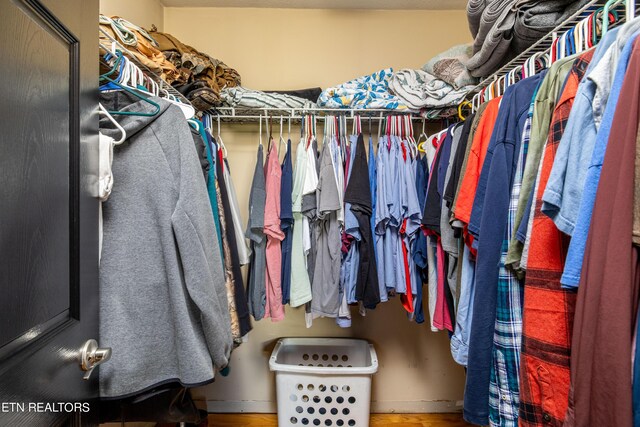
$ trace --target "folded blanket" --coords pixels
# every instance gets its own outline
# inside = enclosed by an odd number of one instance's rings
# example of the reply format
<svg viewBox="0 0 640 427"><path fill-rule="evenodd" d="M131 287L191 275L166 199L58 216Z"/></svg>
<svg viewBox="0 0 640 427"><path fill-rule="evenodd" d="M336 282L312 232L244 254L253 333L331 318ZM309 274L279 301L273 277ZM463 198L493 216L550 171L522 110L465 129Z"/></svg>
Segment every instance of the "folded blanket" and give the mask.
<svg viewBox="0 0 640 427"><path fill-rule="evenodd" d="M473 86L466 86L460 89L456 89L447 83L422 70L403 69L394 73L389 84L389 89L396 95L411 109L418 110L427 108L432 109L458 105Z"/></svg>
<svg viewBox="0 0 640 427"><path fill-rule="evenodd" d="M284 109L297 108L310 108L315 106L315 104L306 99L284 94L272 93L266 93L261 91L248 89L240 86L239 87L227 88L223 89L219 94L223 104L233 107L260 108L280 108Z"/></svg>
<svg viewBox="0 0 640 427"><path fill-rule="evenodd" d="M484 10L489 2L489 0L469 0L467 4L467 17L471 34L474 39L477 35L479 30L481 17Z"/></svg>
<svg viewBox="0 0 640 427"><path fill-rule="evenodd" d="M504 19L505 16L510 16L511 13L514 13L513 7L516 0L491 0L483 11L481 17L479 24L478 32L474 40L474 54L480 51L489 35L495 26L500 24Z"/></svg>
<svg viewBox="0 0 640 427"><path fill-rule="evenodd" d="M159 50L162 51L167 59L172 62L185 77L187 82L198 80L204 80L210 88L219 93L222 88L239 86L241 82L240 76L236 70L228 66L223 62L197 50L190 46L185 44L170 34L152 30L150 34L157 42Z"/></svg>
<svg viewBox="0 0 640 427"><path fill-rule="evenodd" d="M457 89L467 86L477 84L478 79L470 75L465 64L473 54L473 49L471 45L457 45L437 55L428 61L421 69L426 72L447 83Z"/></svg>
<svg viewBox="0 0 640 427"><path fill-rule="evenodd" d="M472 76L479 77L484 77L489 75L530 46L586 4L590 0L470 0L467 10L470 28L475 35L474 46L474 54L466 64Z"/></svg>
<svg viewBox="0 0 640 427"><path fill-rule="evenodd" d="M318 106L329 108L380 109L399 110L407 110L409 107L405 104L396 96L390 93L388 85L393 73L392 68L387 68L366 76L355 79L335 87L329 88L323 91L318 99Z"/></svg>

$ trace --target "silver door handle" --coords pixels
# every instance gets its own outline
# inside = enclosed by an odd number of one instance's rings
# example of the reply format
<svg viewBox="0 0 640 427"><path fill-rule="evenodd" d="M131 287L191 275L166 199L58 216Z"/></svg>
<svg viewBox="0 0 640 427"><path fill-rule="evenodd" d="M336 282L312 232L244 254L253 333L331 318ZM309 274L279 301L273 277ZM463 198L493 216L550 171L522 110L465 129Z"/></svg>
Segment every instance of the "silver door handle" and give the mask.
<svg viewBox="0 0 640 427"><path fill-rule="evenodd" d="M110 359L113 350L109 347L103 348L99 348L96 339L88 339L79 352L80 369L85 372L83 379L88 380L94 368Z"/></svg>

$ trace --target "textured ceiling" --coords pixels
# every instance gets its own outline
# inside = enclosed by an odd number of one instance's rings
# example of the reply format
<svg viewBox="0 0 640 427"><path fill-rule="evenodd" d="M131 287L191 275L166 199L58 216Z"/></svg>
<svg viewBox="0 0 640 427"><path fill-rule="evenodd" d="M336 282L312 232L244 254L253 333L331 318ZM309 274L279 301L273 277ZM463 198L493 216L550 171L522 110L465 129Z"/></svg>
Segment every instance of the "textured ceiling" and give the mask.
<svg viewBox="0 0 640 427"><path fill-rule="evenodd" d="M160 0L166 7L240 7L263 8L284 8L307 9L385 9L412 10L423 9L427 10L460 9L465 9L467 0Z"/></svg>

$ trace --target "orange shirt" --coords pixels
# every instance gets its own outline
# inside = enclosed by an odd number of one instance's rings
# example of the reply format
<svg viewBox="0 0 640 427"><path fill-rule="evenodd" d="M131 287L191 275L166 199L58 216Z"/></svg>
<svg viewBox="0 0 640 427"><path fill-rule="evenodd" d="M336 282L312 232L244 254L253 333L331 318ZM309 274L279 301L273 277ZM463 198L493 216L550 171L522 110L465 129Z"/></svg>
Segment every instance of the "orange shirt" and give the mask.
<svg viewBox="0 0 640 427"><path fill-rule="evenodd" d="M459 190L454 212L454 217L459 220L467 224L469 223L474 200L477 186L491 136L495 125L500 103L501 97L497 97L488 102L487 106L478 124L478 127L474 136L470 150L466 168L462 175L462 179Z"/></svg>

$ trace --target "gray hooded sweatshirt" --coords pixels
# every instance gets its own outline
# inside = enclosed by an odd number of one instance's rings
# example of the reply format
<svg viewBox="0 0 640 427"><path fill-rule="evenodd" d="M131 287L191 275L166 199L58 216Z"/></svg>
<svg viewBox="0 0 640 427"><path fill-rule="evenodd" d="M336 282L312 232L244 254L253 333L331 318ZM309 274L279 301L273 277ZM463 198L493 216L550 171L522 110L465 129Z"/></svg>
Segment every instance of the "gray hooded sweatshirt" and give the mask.
<svg viewBox="0 0 640 427"><path fill-rule="evenodd" d="M127 140L121 145L115 147L113 164L114 188L108 201L103 205L104 243L100 268L100 343L113 349L112 359L100 367L100 389L102 397L122 397L134 394L161 384L175 381L187 386L201 385L213 380L215 370L226 366L232 349L229 308L227 303L223 265L207 191L189 127L179 108L159 98L151 98L162 107L157 115L150 117L114 115L127 133ZM153 112L154 107L124 92L111 92L101 94L101 103L109 110L144 112ZM101 132L118 139L120 134L106 118L100 120Z"/></svg>

